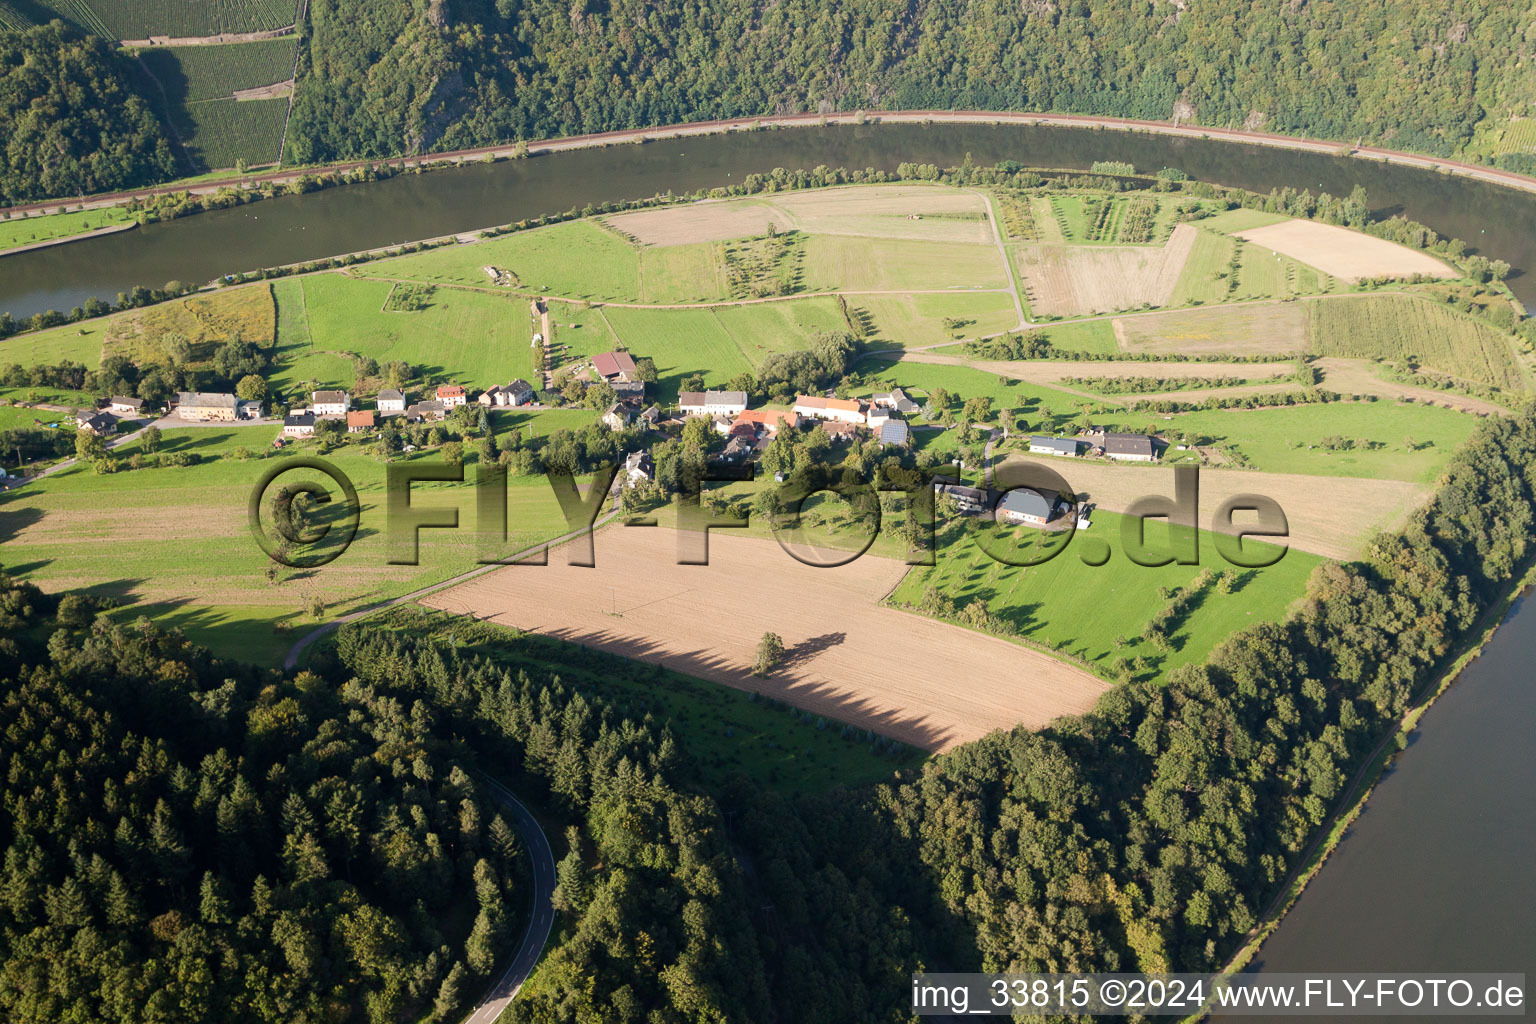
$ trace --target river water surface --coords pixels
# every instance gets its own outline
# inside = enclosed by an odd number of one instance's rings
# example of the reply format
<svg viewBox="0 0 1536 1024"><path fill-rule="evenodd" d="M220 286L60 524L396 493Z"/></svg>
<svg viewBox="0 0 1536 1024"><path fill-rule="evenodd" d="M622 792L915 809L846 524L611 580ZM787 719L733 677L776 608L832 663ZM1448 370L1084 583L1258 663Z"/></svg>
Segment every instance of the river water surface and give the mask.
<svg viewBox="0 0 1536 1024"><path fill-rule="evenodd" d="M1411 167L1283 149L1118 131L1022 126L892 124L786 128L568 151L525 160L467 166L272 200L0 259L0 308L20 318L50 308L67 310L94 295L109 300L134 285L157 287L171 280L201 284L227 274L483 228L608 200L623 200L726 184L772 168L870 167L893 171L902 160L955 166L969 154L980 165L1011 159L1030 166L1087 169L1095 160L1125 160L1144 172L1177 166L1196 178L1266 192L1286 185L1343 195L1362 184L1377 214L1403 213L1517 268L1509 283L1529 305L1536 306L1536 195Z"/></svg>

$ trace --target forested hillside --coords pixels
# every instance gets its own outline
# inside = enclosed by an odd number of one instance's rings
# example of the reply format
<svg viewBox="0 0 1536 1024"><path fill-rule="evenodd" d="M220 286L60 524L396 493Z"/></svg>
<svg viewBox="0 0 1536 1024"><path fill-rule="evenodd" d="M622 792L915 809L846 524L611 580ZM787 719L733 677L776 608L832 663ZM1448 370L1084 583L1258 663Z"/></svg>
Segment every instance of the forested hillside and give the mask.
<svg viewBox="0 0 1536 1024"><path fill-rule="evenodd" d="M72 595L58 602L0 573L0 846L0 1017L15 1022L267 1021L288 1023L342 1020L350 1006L372 1021L443 1019L464 1000L477 996L527 901L518 841L491 798L464 772L434 728L434 712L351 687L336 691L311 674L280 684L254 670L223 662L146 622L120 626L95 616L91 600Z"/></svg>
<svg viewBox="0 0 1536 1024"><path fill-rule="evenodd" d="M35 198L106 191L165 180L176 174L175 159L169 143L149 104L130 79L128 61L106 43L55 23L21 32L0 31L0 203L13 203Z"/></svg>
<svg viewBox="0 0 1536 1024"><path fill-rule="evenodd" d="M915 0L895 5L853 0L830 5L806 0L719 5L623 0L603 4L546 0L463 0L447 5L397 0L316 0L310 6L310 69L303 79L290 141L298 161L367 156L701 119L810 110L958 108L1050 110L1239 126L1352 141L1357 137L1406 149L1448 154L1467 143L1479 118L1535 114L1536 4L1491 4L1465 0L1357 0L1348 5L1310 0L1258 5L1241 0Z"/></svg>
<svg viewBox="0 0 1536 1024"><path fill-rule="evenodd" d="M718 5L620 0L606 4L531 0L313 0L309 7L286 159L294 163L388 156L693 120L793 112L947 108L1042 110L1194 122L1385 145L1437 154L1477 154L1510 169L1536 173L1522 120L1536 115L1536 3L1487 4L1471 0L1290 0L1270 5L1231 0L914 0L893 6L857 0L830 5L804 0ZM101 47L36 34L27 43L0 28L0 123L7 145L0 168L0 199L8 201L130 185L175 176L171 150L148 112L164 105L145 76L123 79L122 63ZM22 47L46 50L26 73L6 72ZM86 86L81 93L59 88L66 79Z"/></svg>

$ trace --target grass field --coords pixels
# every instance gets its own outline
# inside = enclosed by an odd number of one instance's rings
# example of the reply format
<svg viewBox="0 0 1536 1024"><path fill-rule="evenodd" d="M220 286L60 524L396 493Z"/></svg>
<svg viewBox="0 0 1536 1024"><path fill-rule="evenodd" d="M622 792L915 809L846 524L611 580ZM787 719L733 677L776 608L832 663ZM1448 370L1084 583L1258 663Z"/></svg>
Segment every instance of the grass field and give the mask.
<svg viewBox="0 0 1536 1024"><path fill-rule="evenodd" d="M79 362L94 370L100 363L103 336L108 320L96 320L81 324L66 325L40 332L24 334L0 341L0 364L15 363L26 366L41 364L56 364L64 360Z"/></svg>
<svg viewBox="0 0 1536 1024"><path fill-rule="evenodd" d="M1292 219L1288 215L1240 208L1231 210L1197 221L1198 226L1204 229L1228 234L1273 225Z"/></svg>
<svg viewBox="0 0 1536 1024"><path fill-rule="evenodd" d="M1152 420L1156 425L1198 435L1221 447L1236 447L1258 469L1270 472L1391 479L1419 482L1432 481L1455 448L1463 443L1478 422L1475 418L1453 410L1423 405L1378 401L1304 405L1251 410L1212 410L1153 417L1143 413L1119 417L1123 426L1140 430ZM1350 449L1330 450L1323 443L1333 437L1353 442Z"/></svg>
<svg viewBox="0 0 1536 1024"><path fill-rule="evenodd" d="M650 356L654 361L659 376L653 397L664 403L675 402L681 379L696 372L704 373L708 387L721 387L734 376L752 371L755 365L713 309L657 310L611 307L602 312L615 334L635 356Z"/></svg>
<svg viewBox="0 0 1536 1024"><path fill-rule="evenodd" d="M1514 391L1522 390L1526 383L1508 338L1486 323L1459 314L1439 304L1404 296L1366 296L1313 303L1311 313L1312 349L1322 355L1384 359L1401 364L1415 363L1456 377Z"/></svg>
<svg viewBox="0 0 1536 1024"><path fill-rule="evenodd" d="M719 322L754 368L772 353L807 348L811 337L818 332L848 331L848 325L834 299L829 297L813 297L797 300L760 304L714 307Z"/></svg>
<svg viewBox="0 0 1536 1024"><path fill-rule="evenodd" d="M1018 408L1033 430L1053 429L1075 421L1085 409L1096 410L1107 408L1103 404L1043 385L1001 379L997 375L963 366L888 360L882 357L866 360L859 367L867 379L868 391L882 391L898 386L915 391L923 401L934 388L942 387L958 399L986 396L991 398L993 414L1005 408ZM958 400L953 410L959 414Z"/></svg>
<svg viewBox="0 0 1536 1024"><path fill-rule="evenodd" d="M46 424L61 423L69 418L67 414L54 411L21 407L0 406L0 431L22 428L31 429L39 422ZM72 423L69 428L74 429Z"/></svg>
<svg viewBox="0 0 1536 1024"><path fill-rule="evenodd" d="M392 286L389 282L355 279L339 274L318 274L289 283L298 285L278 293L278 307L290 310L291 315L283 315L276 367L271 382L275 391L308 389L308 385L352 387L354 374L348 354L372 357L382 364L392 360L405 360L433 381L452 381L478 388L532 376L527 327L527 302L519 298L458 290L438 290L423 310L412 312L383 312L382 305Z"/></svg>
<svg viewBox="0 0 1536 1024"><path fill-rule="evenodd" d="M1176 306L1225 302L1229 297L1229 266L1237 244L1232 238L1206 230L1199 230L1189 257L1176 285L1170 304Z"/></svg>
<svg viewBox="0 0 1536 1024"><path fill-rule="evenodd" d="M75 468L21 490L0 495L7 570L25 574L49 591L85 587L133 603L128 614L148 613L183 626L194 639L266 664L278 664L290 639L273 627L285 621L298 631L314 621L303 608L316 597L327 604L327 616L407 591L473 567L476 550L474 491L471 484L412 485L412 505L459 507L461 531L423 530L420 566L390 566L385 557L382 462L349 446L325 457L355 482L363 509L357 540L336 562L315 570L289 570L275 586L263 576L269 562L249 534L245 509L251 488L267 468L293 452L269 453L266 446L277 431L270 427L172 429L165 431L162 452L193 451L205 460L191 467L127 470L109 476ZM508 513L511 551L564 531L564 520L547 482L541 477L515 477L510 480ZM244 446L257 456L243 462L231 454ZM116 450L125 459L138 449L132 443ZM305 475L283 476L285 483Z"/></svg>
<svg viewBox="0 0 1536 1024"><path fill-rule="evenodd" d="M482 268L488 265L512 272L521 290L585 299L636 301L641 291L639 251L620 235L589 220L578 220L520 232L468 245L451 246L427 252L369 264L359 272L371 276L489 287L489 279ZM726 298L723 292L711 298Z"/></svg>
<svg viewBox="0 0 1536 1024"><path fill-rule="evenodd" d="M1011 297L1004 292L973 294L860 295L848 297L848 304L855 314L867 313L872 328L868 342L873 347L899 346L904 348L930 346L1001 333L1016 326L1018 317Z"/></svg>
<svg viewBox="0 0 1536 1024"><path fill-rule="evenodd" d="M1077 351L1112 354L1121 351L1112 321L1096 320L1088 322L1052 324L1041 329L1045 339L1052 347L1066 351Z"/></svg>
<svg viewBox="0 0 1536 1024"><path fill-rule="evenodd" d="M1216 307L1118 318L1113 321L1113 331L1121 349L1128 352L1198 355L1281 355L1306 351L1309 345L1309 322L1307 309L1302 304L1277 302L1233 308Z"/></svg>
<svg viewBox="0 0 1536 1024"><path fill-rule="evenodd" d="M922 242L909 240L826 235L811 235L805 239L804 290L812 292L839 290L857 291L888 290L911 291L943 289L1007 288L1007 272L994 246L944 242Z"/></svg>
<svg viewBox="0 0 1536 1024"><path fill-rule="evenodd" d="M119 206L105 209L0 220L0 252L10 249L59 238L67 237L131 222L134 217Z"/></svg>
<svg viewBox="0 0 1536 1024"><path fill-rule="evenodd" d="M1219 557L1210 533L1200 530L1202 566L1143 567L1130 561L1121 549L1122 516L1102 510L1094 513L1092 529L1079 532L1061 553L1040 565L1014 568L993 560L977 543L977 532L996 528L970 519L945 528L936 566L912 569L892 595L893 603L919 605L926 587L935 587L960 605L981 600L991 613L1013 623L1026 638L1088 662L1107 675L1114 658L1145 658L1149 671L1161 675L1182 664L1199 662L1231 633L1263 621L1278 621L1303 593L1308 575L1322 559L1292 549L1275 565L1262 569L1235 569ZM1204 590L1169 633L1170 649L1162 651L1140 637L1149 620L1167 604L1158 589L1186 587L1204 568L1217 572L1231 569L1239 575L1236 600L1223 599L1212 589ZM1166 543L1169 529L1164 521L1152 520L1147 523L1146 542L1154 548ZM1111 553L1108 563L1095 567L1083 563L1087 551L1107 547ZM1039 540L1040 532L1022 526L1008 532L1027 543Z"/></svg>

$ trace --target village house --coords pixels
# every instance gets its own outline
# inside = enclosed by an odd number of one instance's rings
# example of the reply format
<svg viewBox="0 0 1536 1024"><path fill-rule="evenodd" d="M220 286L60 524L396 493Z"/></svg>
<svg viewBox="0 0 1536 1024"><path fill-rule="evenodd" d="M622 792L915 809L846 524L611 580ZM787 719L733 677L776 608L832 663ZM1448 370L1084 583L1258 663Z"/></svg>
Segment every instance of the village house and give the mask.
<svg viewBox="0 0 1536 1024"><path fill-rule="evenodd" d="M920 407L900 388L896 388L887 393L879 393L871 396L871 404L877 406L890 409L905 416L911 415L917 412Z"/></svg>
<svg viewBox="0 0 1536 1024"><path fill-rule="evenodd" d="M534 393L532 386L525 380L517 379L506 385L494 385L479 395L478 400L481 405L492 407L514 407L529 404L533 401Z"/></svg>
<svg viewBox="0 0 1536 1024"><path fill-rule="evenodd" d="M682 392L679 396L679 408L684 416L702 415L717 416L735 416L747 410L747 393L743 391L707 391L705 392Z"/></svg>
<svg viewBox="0 0 1536 1024"><path fill-rule="evenodd" d="M237 419L239 404L238 400L233 394L219 393L180 393L178 400L178 416L185 420L204 422L232 422Z"/></svg>
<svg viewBox="0 0 1536 1024"><path fill-rule="evenodd" d="M1079 443L1076 439L1044 436L1036 436L1030 437L1029 450L1032 454L1043 454L1073 457L1077 456L1079 448Z"/></svg>
<svg viewBox="0 0 1536 1024"><path fill-rule="evenodd" d="M401 391L394 389L384 389L378 392L376 400L377 413L381 416L404 414L406 407L406 398Z"/></svg>
<svg viewBox="0 0 1536 1024"><path fill-rule="evenodd" d="M114 433L117 421L115 417L105 412L87 412L83 411L76 415L77 429L98 436L104 436Z"/></svg>
<svg viewBox="0 0 1536 1024"><path fill-rule="evenodd" d="M1103 437L1102 448L1106 457L1122 461L1150 462L1155 460L1155 451L1151 437L1142 434L1106 433Z"/></svg>
<svg viewBox="0 0 1536 1024"><path fill-rule="evenodd" d="M350 407L350 396L345 390L322 390L312 392L310 411L318 417L334 416L339 417L345 415Z"/></svg>
<svg viewBox="0 0 1536 1024"><path fill-rule="evenodd" d="M625 429L632 420L633 414L629 407L621 402L616 402L605 411L601 418L601 422L612 430L617 431Z"/></svg>
<svg viewBox="0 0 1536 1024"><path fill-rule="evenodd" d="M962 513L973 514L983 512L991 508L993 497L989 491L954 483L939 483L936 489L939 496L946 496L955 501L957 506Z"/></svg>
<svg viewBox="0 0 1536 1024"><path fill-rule="evenodd" d="M906 447L909 443L910 438L908 425L905 421L897 419L890 419L879 429L878 440L882 445L891 446Z"/></svg>
<svg viewBox="0 0 1536 1024"><path fill-rule="evenodd" d="M822 420L819 424L819 428L829 436L834 442L851 441L856 438L858 429L854 424L840 421Z"/></svg>
<svg viewBox="0 0 1536 1024"><path fill-rule="evenodd" d="M296 438L313 436L315 431L315 424L316 418L313 412L308 410L291 412L285 419L282 431L283 436Z"/></svg>
<svg viewBox="0 0 1536 1024"><path fill-rule="evenodd" d="M413 423L442 421L447 414L443 402L436 400L428 400L407 406L404 414L407 421Z"/></svg>
<svg viewBox="0 0 1536 1024"><path fill-rule="evenodd" d="M796 396L794 411L797 415L826 420L835 420L862 426L865 422L865 413L862 403L856 400L832 399L816 396L802 396Z"/></svg>
<svg viewBox="0 0 1536 1024"><path fill-rule="evenodd" d="M1057 492L1049 489L1037 489L1020 487L1008 491L997 505L996 518L1001 522L1042 526L1049 523L1055 512L1059 496Z"/></svg>
<svg viewBox="0 0 1536 1024"><path fill-rule="evenodd" d="M653 467L649 452L642 450L631 454L626 458L624 466L625 480L626 484L632 486L643 481L652 479Z"/></svg>
<svg viewBox="0 0 1536 1024"><path fill-rule="evenodd" d="M375 425L375 415L373 411L357 410L348 412L346 417L348 433L362 433L373 429Z"/></svg>
<svg viewBox="0 0 1536 1024"><path fill-rule="evenodd" d="M436 400L441 403L445 411L467 404L467 396L464 388L459 385L444 384L437 387L436 392Z"/></svg>
<svg viewBox="0 0 1536 1024"><path fill-rule="evenodd" d="M751 456L756 450L756 445L754 441L745 437L735 437L728 443L721 456L724 461L735 462L744 460Z"/></svg>
<svg viewBox="0 0 1536 1024"><path fill-rule="evenodd" d="M661 419L661 413L659 405L653 403L636 416L638 421L647 427L653 429L659 426Z"/></svg>
<svg viewBox="0 0 1536 1024"><path fill-rule="evenodd" d="M891 407L871 404L868 409L866 415L866 424L873 430L877 431L895 416Z"/></svg>
<svg viewBox="0 0 1536 1024"><path fill-rule="evenodd" d="M109 400L108 411L118 415L135 417L139 416L143 405L143 399L128 397L114 396Z"/></svg>
<svg viewBox="0 0 1536 1024"><path fill-rule="evenodd" d="M611 384L617 381L637 381L637 370L635 362L628 352L614 351L593 356L592 364L595 374L601 379Z"/></svg>
<svg viewBox="0 0 1536 1024"><path fill-rule="evenodd" d="M795 413L781 410L758 409L753 411L749 409L738 413L733 425L751 424L771 436L776 435L781 425L793 430L799 426L799 418Z"/></svg>

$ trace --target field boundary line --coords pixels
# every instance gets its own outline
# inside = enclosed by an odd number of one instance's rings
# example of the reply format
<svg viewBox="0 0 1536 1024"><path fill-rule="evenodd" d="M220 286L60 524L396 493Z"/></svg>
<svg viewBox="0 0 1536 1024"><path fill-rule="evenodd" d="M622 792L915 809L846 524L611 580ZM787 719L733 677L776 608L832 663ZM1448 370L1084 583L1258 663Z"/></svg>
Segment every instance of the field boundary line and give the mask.
<svg viewBox="0 0 1536 1024"><path fill-rule="evenodd" d="M298 89L298 72L302 51L302 38L298 38L295 44L294 61L290 76L293 85L288 97L288 103L276 163L281 166L286 150L286 140L291 121L292 110ZM307 16L307 8L308 0L299 0L299 5L294 24L294 32L301 36L301 28Z"/></svg>

